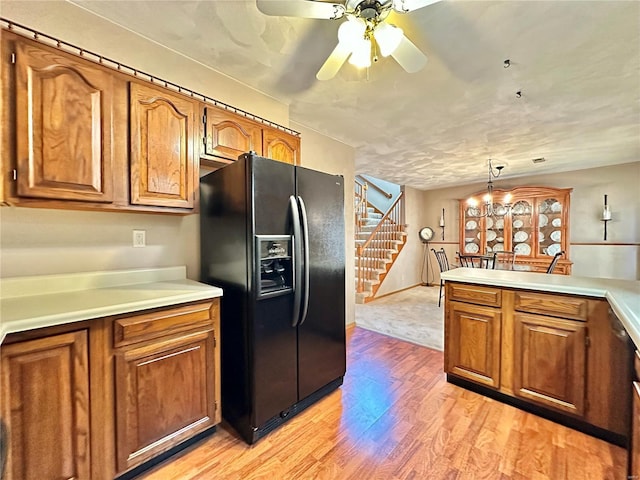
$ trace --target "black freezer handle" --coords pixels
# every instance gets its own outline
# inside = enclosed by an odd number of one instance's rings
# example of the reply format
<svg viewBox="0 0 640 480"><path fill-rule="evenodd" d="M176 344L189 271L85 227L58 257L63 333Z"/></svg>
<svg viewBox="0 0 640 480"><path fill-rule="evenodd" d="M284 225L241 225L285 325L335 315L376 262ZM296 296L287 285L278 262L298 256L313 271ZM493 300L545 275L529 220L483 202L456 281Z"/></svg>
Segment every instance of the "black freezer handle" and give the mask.
<svg viewBox="0 0 640 480"><path fill-rule="evenodd" d="M304 294L302 304L302 315L301 313L299 324L302 325L306 319L308 310L309 300L309 236L307 214L305 204L302 198L298 196L298 202L300 206L300 210L302 223L302 233L304 244L304 254L303 277L304 281L303 288Z"/></svg>
<svg viewBox="0 0 640 480"><path fill-rule="evenodd" d="M293 234L294 273L293 286L294 293L292 319L292 327L296 327L299 321L302 301L302 279L303 275L302 254L302 237L300 215L298 207L298 203L295 196L291 195L289 198L289 206L292 214Z"/></svg>

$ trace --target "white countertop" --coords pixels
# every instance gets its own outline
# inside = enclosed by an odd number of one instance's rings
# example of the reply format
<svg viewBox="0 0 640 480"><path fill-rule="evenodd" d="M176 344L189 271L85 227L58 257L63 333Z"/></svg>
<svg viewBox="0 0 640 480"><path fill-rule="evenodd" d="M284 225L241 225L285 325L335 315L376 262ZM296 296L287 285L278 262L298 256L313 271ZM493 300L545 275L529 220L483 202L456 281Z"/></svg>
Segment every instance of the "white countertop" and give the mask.
<svg viewBox="0 0 640 480"><path fill-rule="evenodd" d="M570 294L607 299L613 311L624 326L636 346L640 349L640 281L602 278L582 277L526 272L469 268L456 268L440 274L445 281L451 281L548 292Z"/></svg>
<svg viewBox="0 0 640 480"><path fill-rule="evenodd" d="M126 270L8 278L0 279L0 343L7 334L74 322L194 301L209 299L222 296L222 289L194 281L186 278L186 266L161 268Z"/></svg>

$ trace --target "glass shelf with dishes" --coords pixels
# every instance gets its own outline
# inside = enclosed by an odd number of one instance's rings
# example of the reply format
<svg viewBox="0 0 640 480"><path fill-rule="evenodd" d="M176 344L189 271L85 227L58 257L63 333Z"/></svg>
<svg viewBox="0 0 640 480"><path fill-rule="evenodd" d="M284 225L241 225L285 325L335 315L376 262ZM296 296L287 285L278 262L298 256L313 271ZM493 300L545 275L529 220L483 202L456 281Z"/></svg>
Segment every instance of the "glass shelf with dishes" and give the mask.
<svg viewBox="0 0 640 480"><path fill-rule="evenodd" d="M487 206L480 200L486 196L486 192L479 192L471 198L475 200L476 205L470 205L466 199L460 199L460 207L459 252L468 254L489 255L497 251L514 251L517 255L515 264L526 265L528 270L536 272L545 272L554 253L561 251L565 252L553 273L570 274L572 263L569 258L568 243L570 189L530 186L532 187L517 187L509 191L493 189L493 215L487 216Z"/></svg>
<svg viewBox="0 0 640 480"><path fill-rule="evenodd" d="M538 224L538 255L542 255L553 256L557 253L563 250L562 246L563 242L562 216L563 212L562 203L555 198L537 198Z"/></svg>
<svg viewBox="0 0 640 480"><path fill-rule="evenodd" d="M464 212L464 244L460 251L466 254L477 254L481 253L481 246L483 241L482 236L483 229L482 220L479 209L469 205Z"/></svg>
<svg viewBox="0 0 640 480"><path fill-rule="evenodd" d="M496 214L492 217L486 217L485 222L486 236L485 253L490 254L499 251L505 251L505 238L504 234L505 224L505 216L507 209L500 203L493 203L493 209Z"/></svg>
<svg viewBox="0 0 640 480"><path fill-rule="evenodd" d="M534 241L533 234L533 204L527 200L521 200L514 203L511 213L512 250L519 256L529 256L532 254Z"/></svg>

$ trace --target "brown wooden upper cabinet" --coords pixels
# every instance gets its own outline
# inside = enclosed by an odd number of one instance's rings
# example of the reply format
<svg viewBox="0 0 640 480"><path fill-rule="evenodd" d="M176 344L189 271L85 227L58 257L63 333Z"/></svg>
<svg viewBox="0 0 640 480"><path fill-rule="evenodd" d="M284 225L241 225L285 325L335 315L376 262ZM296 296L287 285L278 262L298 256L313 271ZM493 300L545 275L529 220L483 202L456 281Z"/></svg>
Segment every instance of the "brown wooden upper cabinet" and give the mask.
<svg viewBox="0 0 640 480"><path fill-rule="evenodd" d="M15 66L13 70L15 94L15 179L17 183L15 193L22 197L99 202L113 202L113 179L111 139L112 117L112 77L110 73L64 53L23 42L16 42L14 50L6 39L3 43L3 50L15 52ZM3 82L11 89L12 82Z"/></svg>
<svg viewBox="0 0 640 480"><path fill-rule="evenodd" d="M260 155L287 163L294 164L300 164L300 141L299 137L266 125L221 108L213 106L203 106L202 112L203 122L203 146L200 157L216 166L220 166L236 160L241 154L253 151Z"/></svg>
<svg viewBox="0 0 640 480"><path fill-rule="evenodd" d="M263 128L263 155L270 158L294 165L299 164L300 140L299 138L274 128Z"/></svg>
<svg viewBox="0 0 640 480"><path fill-rule="evenodd" d="M260 124L238 115L216 107L203 107L204 114L203 118L204 132L204 157L218 157L229 160L234 161L245 152L253 151L262 156L262 129Z"/></svg>
<svg viewBox="0 0 640 480"><path fill-rule="evenodd" d="M194 136L196 104L180 96L170 94L167 90L131 82L130 87L131 182L131 203L141 205L193 208L195 200L196 171L194 161Z"/></svg>

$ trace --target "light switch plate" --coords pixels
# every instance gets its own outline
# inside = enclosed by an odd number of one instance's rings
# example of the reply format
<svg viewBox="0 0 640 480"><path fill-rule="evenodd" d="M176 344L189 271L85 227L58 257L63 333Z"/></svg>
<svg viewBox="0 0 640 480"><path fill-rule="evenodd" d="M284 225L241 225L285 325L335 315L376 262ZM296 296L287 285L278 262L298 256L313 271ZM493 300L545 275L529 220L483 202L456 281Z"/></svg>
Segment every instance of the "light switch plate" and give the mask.
<svg viewBox="0 0 640 480"><path fill-rule="evenodd" d="M138 247L136 248L145 247L146 245L146 231L144 230L133 230L133 247Z"/></svg>

